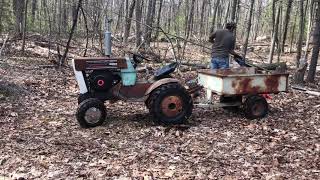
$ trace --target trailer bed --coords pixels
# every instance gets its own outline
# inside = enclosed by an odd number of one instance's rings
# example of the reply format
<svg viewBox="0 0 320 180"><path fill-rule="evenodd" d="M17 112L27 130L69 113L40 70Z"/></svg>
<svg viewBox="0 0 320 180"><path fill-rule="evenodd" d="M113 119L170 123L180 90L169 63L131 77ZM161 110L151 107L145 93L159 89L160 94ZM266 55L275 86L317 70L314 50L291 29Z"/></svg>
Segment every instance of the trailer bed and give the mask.
<svg viewBox="0 0 320 180"><path fill-rule="evenodd" d="M235 95L258 94L262 94L267 93L269 94L283 92L287 92L288 88L288 73L272 73L266 74L258 73L255 68L242 68L227 69L209 70L202 70L198 72L198 84L202 86L206 89L220 95Z"/></svg>

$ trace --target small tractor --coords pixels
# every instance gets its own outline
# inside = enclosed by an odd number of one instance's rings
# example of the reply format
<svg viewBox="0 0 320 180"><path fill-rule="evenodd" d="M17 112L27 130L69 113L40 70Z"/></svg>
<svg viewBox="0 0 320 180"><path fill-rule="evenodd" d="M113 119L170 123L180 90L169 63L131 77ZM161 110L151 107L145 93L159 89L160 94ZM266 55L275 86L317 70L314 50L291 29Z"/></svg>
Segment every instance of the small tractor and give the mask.
<svg viewBox="0 0 320 180"><path fill-rule="evenodd" d="M165 66L156 71L153 77L147 80L137 80L137 73L136 68L142 61L144 57L135 53L132 58L93 57L87 58L78 58L73 60L72 63L77 82L80 89L80 94L78 98L79 105L76 116L80 126L85 128L99 126L105 121L107 112L104 103L107 100L112 102L120 100L127 101L144 102L156 122L167 124L177 124L182 123L190 117L192 113L193 104L192 99L186 88L176 79L171 78L170 74L177 68L178 64L175 62Z"/></svg>

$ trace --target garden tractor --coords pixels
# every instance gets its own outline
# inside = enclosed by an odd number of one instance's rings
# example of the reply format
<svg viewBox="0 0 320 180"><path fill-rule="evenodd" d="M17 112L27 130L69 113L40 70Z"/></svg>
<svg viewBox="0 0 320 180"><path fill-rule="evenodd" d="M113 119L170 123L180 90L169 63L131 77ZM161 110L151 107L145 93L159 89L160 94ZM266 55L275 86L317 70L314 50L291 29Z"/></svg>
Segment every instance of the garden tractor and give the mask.
<svg viewBox="0 0 320 180"><path fill-rule="evenodd" d="M72 63L77 82L80 90L80 94L78 98L79 105L76 116L80 126L85 128L99 126L105 121L107 114L104 101L109 101L113 102L118 100L127 101L144 102L156 122L167 124L175 124L182 123L188 119L192 113L193 103L190 95L177 79L171 78L170 74L176 70L178 63L172 63L163 67L156 71L153 77L147 80L137 80L137 74L136 67L142 62L143 56L134 53L132 58L94 57L74 59Z"/></svg>

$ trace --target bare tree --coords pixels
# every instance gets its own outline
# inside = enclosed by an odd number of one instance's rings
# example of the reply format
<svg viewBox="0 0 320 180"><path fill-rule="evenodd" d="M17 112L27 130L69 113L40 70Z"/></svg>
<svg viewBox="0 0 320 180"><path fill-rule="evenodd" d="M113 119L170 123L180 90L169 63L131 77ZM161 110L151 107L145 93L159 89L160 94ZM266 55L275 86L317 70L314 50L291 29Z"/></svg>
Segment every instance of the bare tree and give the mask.
<svg viewBox="0 0 320 180"><path fill-rule="evenodd" d="M268 61L271 65L273 58L275 46L275 44L278 34L278 26L280 17L281 5L278 5L278 8L276 17L276 21L274 25L276 27L273 27L274 30L272 39L271 44L270 52L269 55L269 59Z"/></svg>
<svg viewBox="0 0 320 180"><path fill-rule="evenodd" d="M130 32L132 19L135 6L136 0L132 0L131 4L130 5L129 9L127 9L126 14L125 26L124 33L124 43L127 43ZM128 2L130 0L127 0L127 4ZM127 6L128 8L128 3Z"/></svg>
<svg viewBox="0 0 320 180"><path fill-rule="evenodd" d="M300 21L299 24L299 30L298 39L296 59L296 66L298 69L299 65L301 56L303 39L304 29L304 9L303 11L304 7L304 1L300 1L299 8Z"/></svg>
<svg viewBox="0 0 320 180"><path fill-rule="evenodd" d="M24 54L25 48L26 35L27 29L27 17L28 7L27 9L28 5L28 0L25 0L24 16L23 27L23 32L22 37L23 41L22 46L22 51Z"/></svg>
<svg viewBox="0 0 320 180"><path fill-rule="evenodd" d="M243 47L243 55L244 59L246 57L248 42L250 34L251 28L252 22L251 24L252 19L252 15L254 10L254 6L255 0L251 0L250 11L248 19L248 23L246 28L246 32L245 41Z"/></svg>
<svg viewBox="0 0 320 180"><path fill-rule="evenodd" d="M288 25L290 21L290 17L292 4L293 0L288 0L287 3L287 7L284 21L283 32L283 37L281 47L281 52L284 52L284 49L287 36Z"/></svg>
<svg viewBox="0 0 320 180"><path fill-rule="evenodd" d="M61 59L60 60L59 66L63 65L66 59L69 49L70 45L74 32L75 31L78 20L79 11L81 7L82 3L83 0L79 0L77 5L75 13L73 17L73 24L71 30L69 34L69 38L66 46L65 51Z"/></svg>
<svg viewBox="0 0 320 180"><path fill-rule="evenodd" d="M16 33L20 38L22 37L23 29L24 10L25 6L25 0L13 0L13 10L15 17L15 29Z"/></svg>
<svg viewBox="0 0 320 180"><path fill-rule="evenodd" d="M142 4L141 0L136 0L135 12L136 14L136 45L134 46L139 47L141 44L141 34L142 36L141 28L142 12Z"/></svg>
<svg viewBox="0 0 320 180"><path fill-rule="evenodd" d="M320 1L318 1L317 4L317 8L315 24L313 32L313 46L312 55L310 63L309 70L307 78L308 83L309 82L314 82L315 78L317 64L319 56L320 42Z"/></svg>

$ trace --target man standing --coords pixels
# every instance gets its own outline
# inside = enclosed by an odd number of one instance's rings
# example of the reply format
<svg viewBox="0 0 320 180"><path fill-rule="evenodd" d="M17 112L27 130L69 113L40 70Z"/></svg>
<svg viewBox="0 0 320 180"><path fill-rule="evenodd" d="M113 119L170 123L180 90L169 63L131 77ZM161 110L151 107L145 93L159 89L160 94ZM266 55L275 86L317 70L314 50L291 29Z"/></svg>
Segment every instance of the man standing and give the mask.
<svg viewBox="0 0 320 180"><path fill-rule="evenodd" d="M233 33L236 28L236 24L232 22L226 24L226 29L223 29L217 30L211 34L209 38L209 42L213 43L212 48L211 70L212 69L225 69L229 68L229 54L233 54L235 58L243 58L234 51L235 47L235 42L236 40Z"/></svg>

